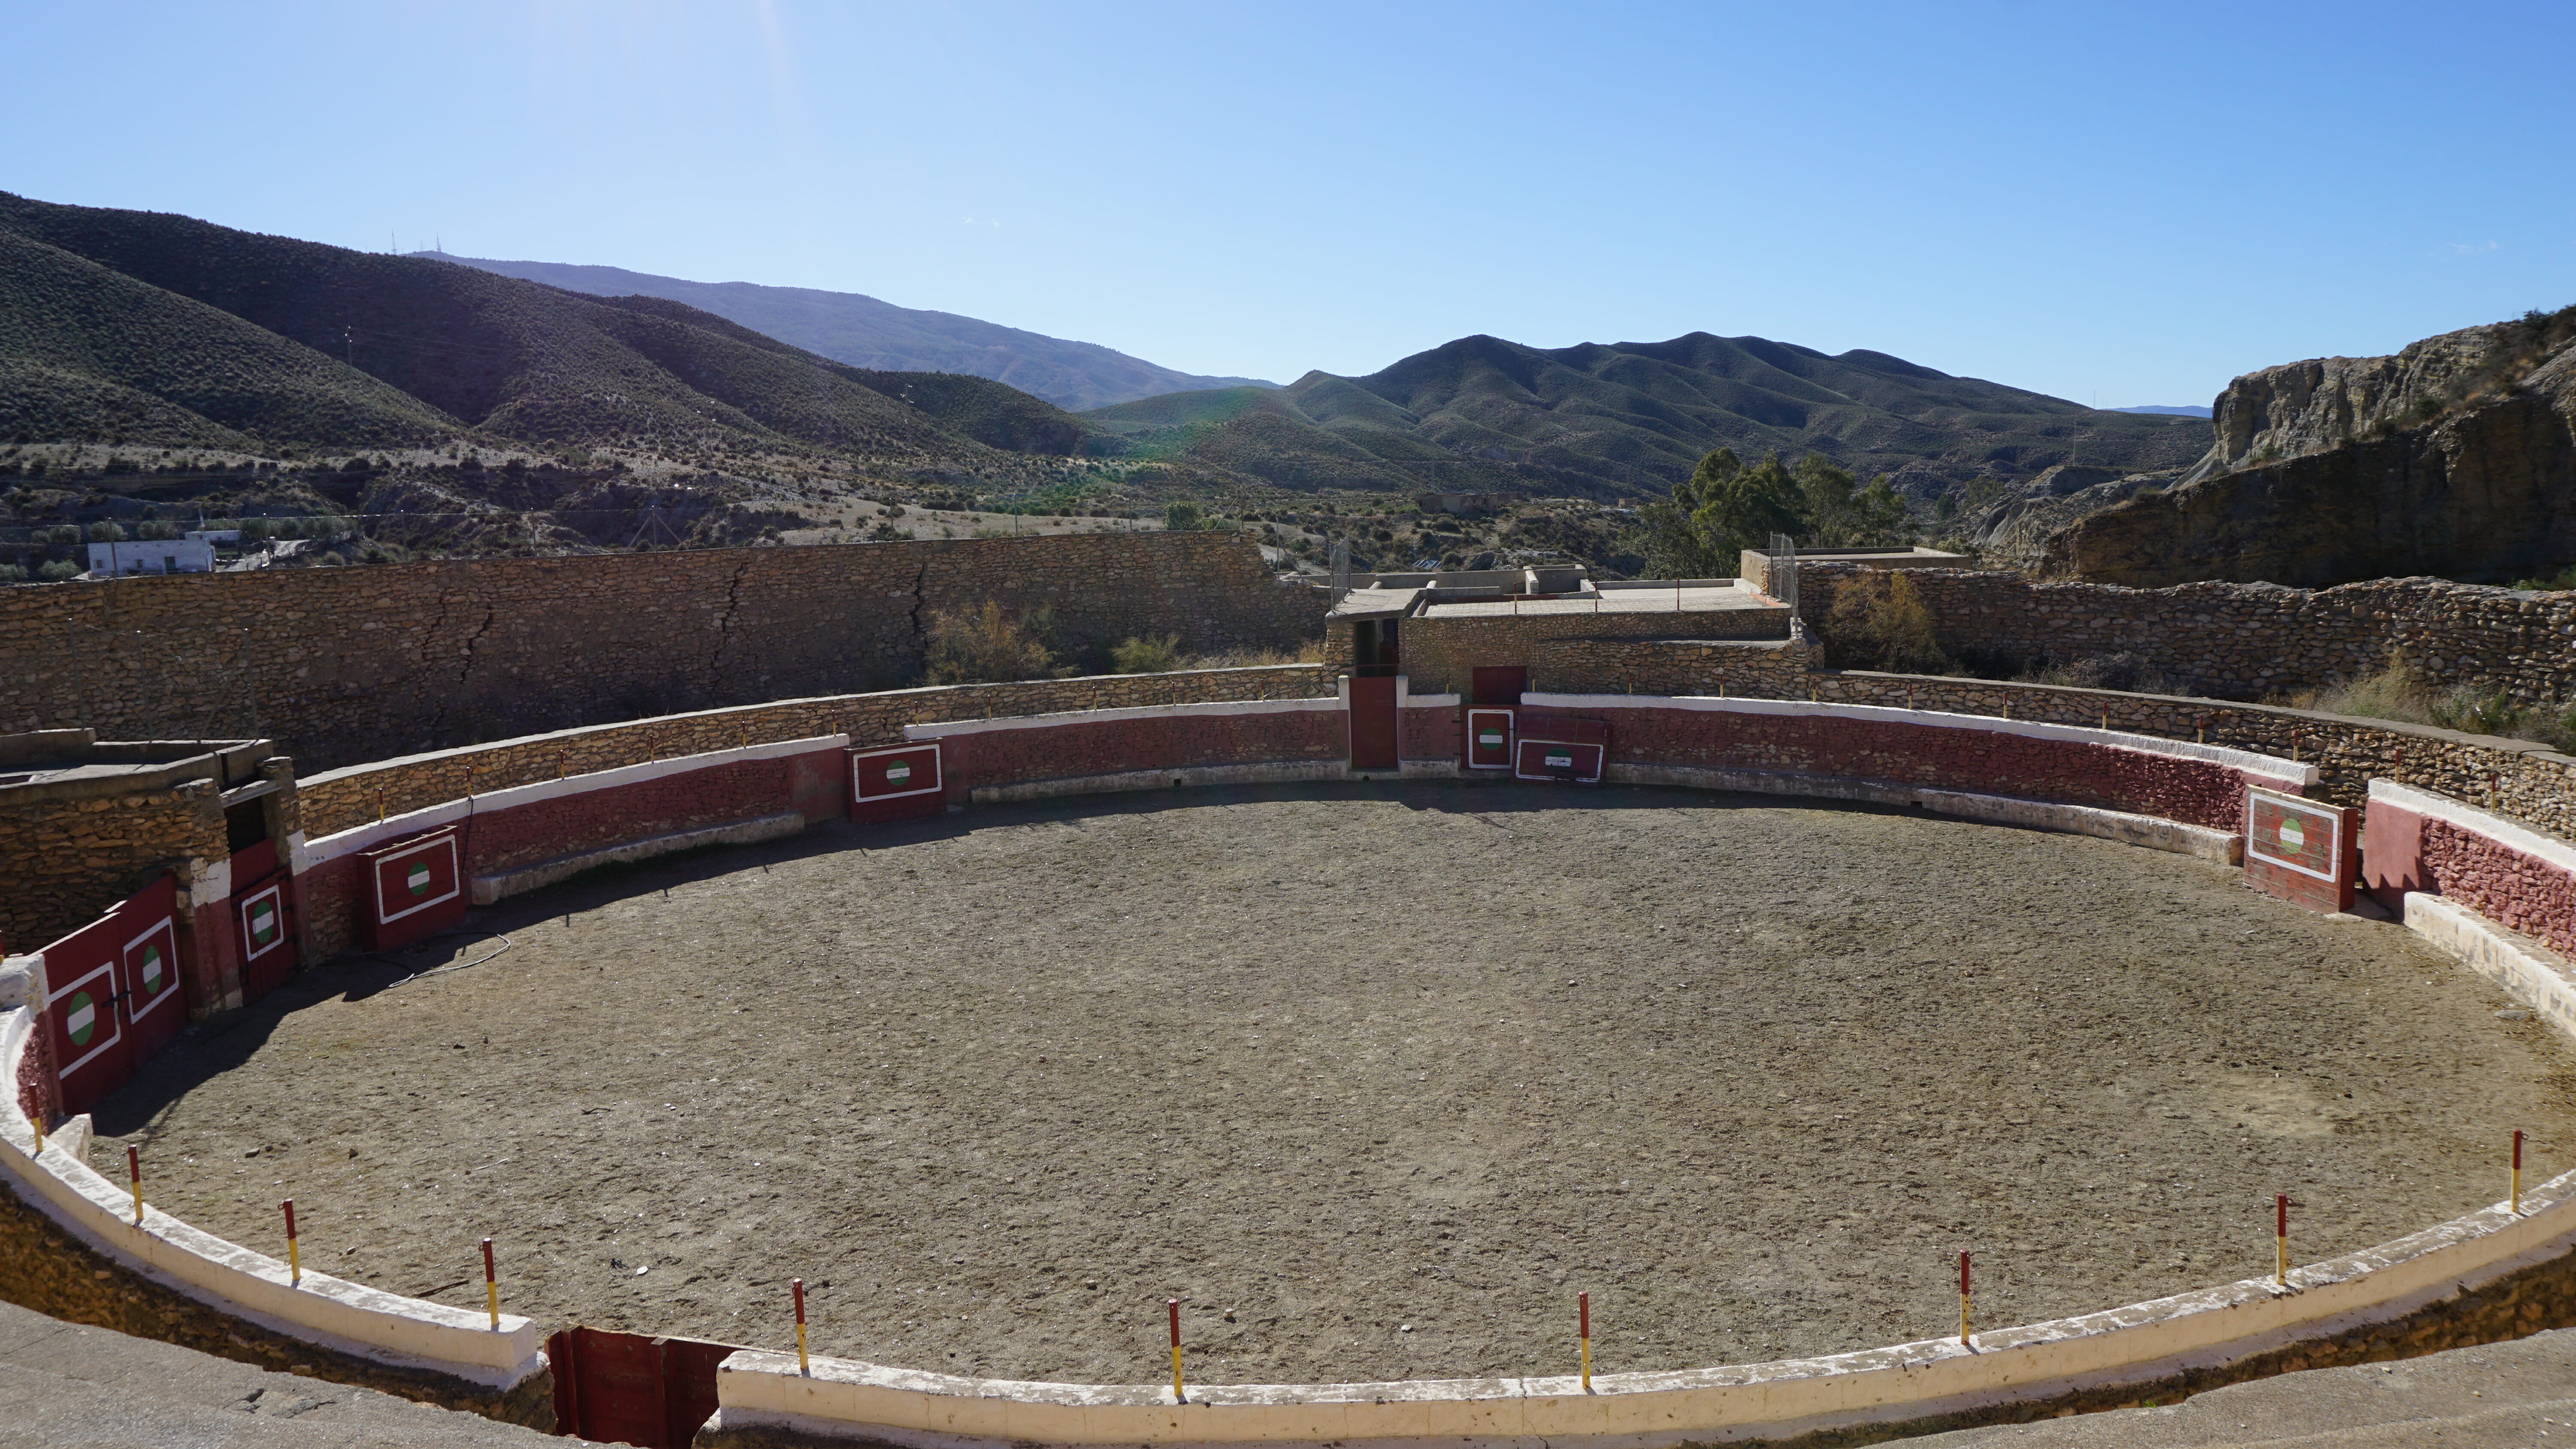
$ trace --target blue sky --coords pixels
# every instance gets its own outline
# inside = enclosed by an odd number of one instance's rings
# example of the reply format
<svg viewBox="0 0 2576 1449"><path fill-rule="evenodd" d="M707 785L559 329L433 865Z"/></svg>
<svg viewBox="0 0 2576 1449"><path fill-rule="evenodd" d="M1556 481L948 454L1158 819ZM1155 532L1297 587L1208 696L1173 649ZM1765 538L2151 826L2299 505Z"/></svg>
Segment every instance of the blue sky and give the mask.
<svg viewBox="0 0 2576 1449"><path fill-rule="evenodd" d="M164 210L331 243L623 266L676 276L843 289L1109 345L1184 370L1290 379L1310 368L1354 374L1477 331L1542 346L1748 332L1834 351L1858 346L2101 405L2205 402L2238 371L2312 355L2384 353L2420 336L2576 300L2576 126L2567 111L2576 5L2362 4L1463 5L426 3L71 5L0 0L12 95L0 114L0 188L53 201Z"/></svg>

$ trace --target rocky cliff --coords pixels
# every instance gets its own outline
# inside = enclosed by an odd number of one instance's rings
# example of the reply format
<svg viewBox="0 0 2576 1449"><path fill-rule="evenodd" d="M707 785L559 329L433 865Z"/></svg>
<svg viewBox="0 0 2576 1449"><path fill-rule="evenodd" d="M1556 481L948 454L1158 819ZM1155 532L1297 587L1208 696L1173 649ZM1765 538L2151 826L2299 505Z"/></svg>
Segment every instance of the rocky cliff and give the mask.
<svg viewBox="0 0 2576 1449"><path fill-rule="evenodd" d="M2039 569L2048 575L2148 587L2214 579L2320 586L2409 573L2488 581L2544 572L2576 559L2576 308L2424 340L2389 358L2319 359L2264 370L2235 380L2215 408L2213 449L2171 491L2143 492L2059 527L2040 549Z"/></svg>

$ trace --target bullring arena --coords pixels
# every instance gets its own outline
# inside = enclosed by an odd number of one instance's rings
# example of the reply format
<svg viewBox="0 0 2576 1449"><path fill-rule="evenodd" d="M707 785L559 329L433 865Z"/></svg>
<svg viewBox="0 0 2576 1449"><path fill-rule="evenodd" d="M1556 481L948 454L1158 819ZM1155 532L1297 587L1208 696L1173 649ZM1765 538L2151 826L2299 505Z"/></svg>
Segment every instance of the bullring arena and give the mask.
<svg viewBox="0 0 2576 1449"><path fill-rule="evenodd" d="M2576 1191L2568 1166L2576 883L2566 759L2508 742L2218 701L1830 670L1752 559L1745 579L1623 591L1579 579L1381 579L1333 604L1324 665L820 696L591 725L301 775L264 740L199 752L59 735L19 746L54 803L105 800L196 848L102 919L11 963L7 1050L28 1118L0 1135L13 1189L11 1296L52 1312L624 1442L1676 1442L1905 1432L2147 1401L2287 1368L2398 1357L2566 1322Z"/></svg>

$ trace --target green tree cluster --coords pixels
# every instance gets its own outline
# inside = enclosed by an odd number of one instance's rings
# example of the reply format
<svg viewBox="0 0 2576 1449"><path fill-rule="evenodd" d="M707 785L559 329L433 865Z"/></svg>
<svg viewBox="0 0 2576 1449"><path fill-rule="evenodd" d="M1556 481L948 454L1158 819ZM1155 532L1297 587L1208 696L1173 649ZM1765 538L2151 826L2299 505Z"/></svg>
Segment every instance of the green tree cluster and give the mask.
<svg viewBox="0 0 2576 1449"><path fill-rule="evenodd" d="M1748 466L1729 448L1707 454L1670 496L1642 508L1649 577L1695 578L1735 576L1742 550L1768 547L1774 533L1788 534L1806 549L1910 543L1914 530L1908 512L1883 475L1862 486L1853 474L1820 454L1809 453L1792 467L1774 453Z"/></svg>

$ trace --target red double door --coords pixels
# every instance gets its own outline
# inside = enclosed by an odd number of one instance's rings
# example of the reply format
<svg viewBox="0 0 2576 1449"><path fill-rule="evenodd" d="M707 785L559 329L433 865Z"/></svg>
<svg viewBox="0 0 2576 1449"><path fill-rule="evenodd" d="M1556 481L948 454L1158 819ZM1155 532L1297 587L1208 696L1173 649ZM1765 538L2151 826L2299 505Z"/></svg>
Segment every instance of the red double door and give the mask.
<svg viewBox="0 0 2576 1449"><path fill-rule="evenodd" d="M46 1019L65 1114L83 1113L131 1079L138 1067L178 1033L187 1020L180 982L174 879L165 876L89 925L43 948L48 989Z"/></svg>
<svg viewBox="0 0 2576 1449"><path fill-rule="evenodd" d="M685 1449L717 1407L716 1371L736 1346L576 1327L551 1336L546 1349L554 1377L556 1432L598 1442L634 1445L646 1449Z"/></svg>
<svg viewBox="0 0 2576 1449"><path fill-rule="evenodd" d="M295 971L298 957L294 919L295 904L292 877L277 859L276 842L267 839L235 851L231 859L235 892L229 902L234 945L241 963L244 1002L256 1001L281 984Z"/></svg>

